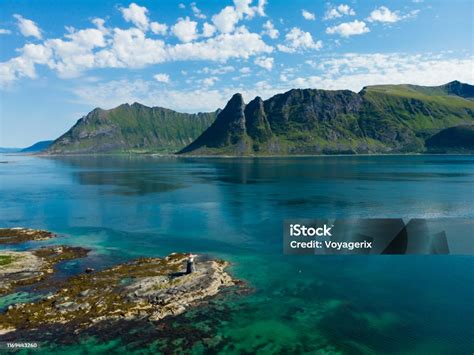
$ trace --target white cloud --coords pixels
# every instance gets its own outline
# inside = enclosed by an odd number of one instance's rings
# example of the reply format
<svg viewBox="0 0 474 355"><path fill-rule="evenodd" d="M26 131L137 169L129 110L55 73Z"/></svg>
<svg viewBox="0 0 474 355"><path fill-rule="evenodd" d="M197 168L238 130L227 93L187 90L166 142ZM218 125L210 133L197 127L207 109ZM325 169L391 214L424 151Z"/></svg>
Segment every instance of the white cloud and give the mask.
<svg viewBox="0 0 474 355"><path fill-rule="evenodd" d="M356 20L354 21L340 24L336 26L326 28L326 34L337 34L343 37L347 37L355 35L359 35L370 32L370 30L363 21Z"/></svg>
<svg viewBox="0 0 474 355"><path fill-rule="evenodd" d="M239 21L245 18L250 19L257 15L261 16L265 16L264 8L266 4L266 0L258 0L257 6L250 6L254 0L234 0L234 6L227 6L221 10L218 14L216 14L212 17L212 21L215 26L220 32L225 33L231 33L236 27Z"/></svg>
<svg viewBox="0 0 474 355"><path fill-rule="evenodd" d="M216 30L215 26L212 25L206 22L206 23L203 24L203 34L202 32L203 37L212 37L214 34Z"/></svg>
<svg viewBox="0 0 474 355"><path fill-rule="evenodd" d="M11 31L7 29L1 29L0 27L0 35L7 34L11 34Z"/></svg>
<svg viewBox="0 0 474 355"><path fill-rule="evenodd" d="M246 102L258 95L265 99L274 95L295 88L348 89L358 92L363 86L381 84L400 84L408 83L420 85L440 85L456 79L465 82L474 83L474 74L472 70L472 62L474 57L452 58L437 54L416 55L404 53L378 54L363 54L351 53L320 58L317 63L312 63L320 69L312 75L306 69L292 80L289 75L283 74L278 83L258 82L253 85L235 86L227 84L223 87L217 87L217 80L213 80L214 86L204 87L200 81L197 86L179 90L171 90L154 81L132 80L120 80L109 82L88 83L84 85L76 86L71 89L79 102L91 106L100 106L104 108L110 108L126 102L131 103L137 101L150 106L160 106L186 112L212 111L223 107L235 92L241 92ZM250 70L247 66L238 71L248 74Z"/></svg>
<svg viewBox="0 0 474 355"><path fill-rule="evenodd" d="M124 67L139 68L147 65L161 63L167 60L167 54L164 40L158 40L147 38L144 32L137 28L133 28L126 30L115 28L110 42L110 46L95 53L96 65L98 67L124 68Z"/></svg>
<svg viewBox="0 0 474 355"><path fill-rule="evenodd" d="M204 67L200 72L207 74L216 75L220 75L231 72L235 71L235 68L232 66L219 66L221 67L214 68Z"/></svg>
<svg viewBox="0 0 474 355"><path fill-rule="evenodd" d="M206 83L213 85L206 86L200 81L197 87L187 90L173 90L168 88L164 88L158 83L149 82L142 80L119 80L108 82L102 82L95 84L90 83L86 85L72 88L72 92L77 98L77 102L86 104L88 107L93 106L99 106L103 108L110 108L115 107L126 102L130 103L137 102L151 106L159 106L168 108L182 112L208 112L216 110L218 108L223 108L230 98L237 92L241 92L246 102L248 102L256 96L260 96L265 99L281 91L281 87L275 87L264 82L257 82L253 88L246 88L239 86L226 86L225 88L215 87L218 80L207 78Z"/></svg>
<svg viewBox="0 0 474 355"><path fill-rule="evenodd" d="M279 31L276 29L275 28L273 24L270 20L268 20L264 23L263 28L264 29L262 33L264 35L268 35L271 39L275 39L279 37Z"/></svg>
<svg viewBox="0 0 474 355"><path fill-rule="evenodd" d="M256 8L256 12L258 15L263 17L266 16L265 11L265 7L267 3L267 0L258 0L258 4Z"/></svg>
<svg viewBox="0 0 474 355"><path fill-rule="evenodd" d="M416 17L420 10L413 10L403 16L399 11L391 11L388 7L382 6L371 12L367 20L371 22L394 23L406 19Z"/></svg>
<svg viewBox="0 0 474 355"><path fill-rule="evenodd" d="M147 15L148 11L147 7L142 7L134 3L131 3L128 8L119 8L125 21L133 23L134 25L143 30L148 29L149 24L149 20Z"/></svg>
<svg viewBox="0 0 474 355"><path fill-rule="evenodd" d="M255 59L254 64L263 68L267 70L271 70L273 67L274 62L274 58L268 57L259 57Z"/></svg>
<svg viewBox="0 0 474 355"><path fill-rule="evenodd" d="M402 18L397 11L393 12L385 6L381 6L380 8L373 10L367 20L371 22L375 21L393 23L401 20Z"/></svg>
<svg viewBox="0 0 474 355"><path fill-rule="evenodd" d="M125 18L136 26L126 29L106 27L103 19L95 18L90 21L96 26L79 30L69 27L67 32L63 37L46 39L35 47L27 45L17 50L18 55L0 64L3 86L23 77L36 78L36 66L42 65L56 71L59 76L65 78L75 77L90 69L103 68L140 68L159 63L192 60L219 62L225 62L230 59L241 59L246 60L254 56L261 56L272 52L273 48L265 43L259 34L250 32L243 26L233 29L232 33L221 33L215 36L215 27L209 23L204 23L202 35L197 32L197 23L187 18L181 19L173 26L172 31L183 43L176 44L168 43L163 39L151 38L147 36L147 29L156 34L166 34L167 25L149 21L147 16L148 10L133 3L129 7L119 9ZM259 6L251 6L255 14L262 13L264 2L260 1ZM242 7L242 16L249 11Z"/></svg>
<svg viewBox="0 0 474 355"><path fill-rule="evenodd" d="M231 34L224 33L214 37L210 38L205 41L180 44L169 48L168 52L170 59L177 60L202 60L225 61L231 58L241 58L246 59L251 56L266 53L270 53L273 49L264 42L258 34L248 32L246 29L242 28Z"/></svg>
<svg viewBox="0 0 474 355"><path fill-rule="evenodd" d="M249 74L251 71L252 70L248 67L244 67L240 69L239 72L243 74Z"/></svg>
<svg viewBox="0 0 474 355"><path fill-rule="evenodd" d="M193 13L196 18L202 19L206 19L206 17L197 6L195 2L192 2L190 5Z"/></svg>
<svg viewBox="0 0 474 355"><path fill-rule="evenodd" d="M16 14L12 16L17 19L17 24L20 31L23 36L28 37L33 37L39 39L43 38L42 37L40 29L34 21L25 18L20 15Z"/></svg>
<svg viewBox="0 0 474 355"><path fill-rule="evenodd" d="M209 77L202 80L201 81L201 85L205 87L209 87L214 85L219 79L218 77L212 76L214 77Z"/></svg>
<svg viewBox="0 0 474 355"><path fill-rule="evenodd" d="M302 11L302 15L304 19L309 20L315 20L316 18L315 14L308 11L304 9Z"/></svg>
<svg viewBox="0 0 474 355"><path fill-rule="evenodd" d="M167 74L161 73L153 76L154 79L159 82L164 83L169 83L170 81L170 76Z"/></svg>
<svg viewBox="0 0 474 355"><path fill-rule="evenodd" d="M197 28L197 22L189 20L189 16L185 18L180 18L176 24L172 26L171 30L176 37L181 41L186 43L194 40L198 37Z"/></svg>
<svg viewBox="0 0 474 355"><path fill-rule="evenodd" d="M212 17L212 21L215 26L220 32L224 33L228 33L232 32L239 21L240 18L238 13L233 6L228 6L223 9L217 14Z"/></svg>
<svg viewBox="0 0 474 355"><path fill-rule="evenodd" d="M342 17L343 16L352 16L356 15L355 11L349 6L345 4L341 4L336 7L331 8L326 11L324 19L328 20Z"/></svg>
<svg viewBox="0 0 474 355"><path fill-rule="evenodd" d="M181 3L177 6L181 9L185 9L186 7L186 5L182 3Z"/></svg>
<svg viewBox="0 0 474 355"><path fill-rule="evenodd" d="M151 31L155 34L164 35L166 35L168 28L169 27L165 24L163 24L156 22L151 22L150 27Z"/></svg>
<svg viewBox="0 0 474 355"><path fill-rule="evenodd" d="M234 0L235 9L240 15L244 15L248 18L252 18L256 15L265 16L264 9L264 7L266 3L266 1L259 1L257 6L249 6L252 4L253 0Z"/></svg>
<svg viewBox="0 0 474 355"><path fill-rule="evenodd" d="M380 53L368 54L349 53L336 57L328 57L320 61L317 67L319 71L318 75L299 77L292 81L293 87L307 87L327 89L348 89L358 92L363 86L387 84L411 84L432 86L444 84L456 79L465 82L474 83L474 74L472 70L472 61L474 57L460 58L449 58L444 55L395 53L385 54Z"/></svg>
<svg viewBox="0 0 474 355"><path fill-rule="evenodd" d="M300 28L294 27L285 35L285 40L284 44L280 44L276 46L280 51L288 53L293 53L299 50L308 50L312 49L314 50L318 50L322 48L322 41L314 42L312 35L308 32L303 32Z"/></svg>

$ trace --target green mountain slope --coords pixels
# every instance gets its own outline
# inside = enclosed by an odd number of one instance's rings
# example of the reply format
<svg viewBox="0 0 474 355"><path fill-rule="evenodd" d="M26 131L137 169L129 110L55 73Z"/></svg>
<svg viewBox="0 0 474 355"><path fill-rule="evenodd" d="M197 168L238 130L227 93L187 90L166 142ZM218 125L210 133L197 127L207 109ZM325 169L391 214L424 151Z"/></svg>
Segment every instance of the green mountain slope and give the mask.
<svg viewBox="0 0 474 355"><path fill-rule="evenodd" d="M426 152L425 141L445 128L474 123L474 86L455 81L442 86L426 87L411 85L386 85L366 87L358 93L346 90L334 91L307 89L292 90L263 101L258 97L245 106L241 94L234 95L225 108L217 117L216 121L195 141L180 151L181 154L228 155L246 155L370 153Z"/></svg>
<svg viewBox="0 0 474 355"><path fill-rule="evenodd" d="M216 116L216 112L208 113L189 114L176 112L168 109L157 107L149 107L135 103L131 105L125 104L109 110L97 108L82 118L67 132L52 143L45 152L51 154L79 154L102 153L133 152L163 152L168 153L173 152L192 142L197 137L213 122Z"/></svg>

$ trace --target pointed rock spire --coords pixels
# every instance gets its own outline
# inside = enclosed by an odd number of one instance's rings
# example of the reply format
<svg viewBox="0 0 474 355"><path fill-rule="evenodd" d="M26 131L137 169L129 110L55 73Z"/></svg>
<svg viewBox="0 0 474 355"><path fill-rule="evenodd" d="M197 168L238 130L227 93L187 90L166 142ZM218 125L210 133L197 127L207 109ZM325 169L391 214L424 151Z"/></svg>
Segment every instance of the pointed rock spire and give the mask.
<svg viewBox="0 0 474 355"><path fill-rule="evenodd" d="M255 141L261 143L266 141L272 136L272 132L264 109L264 104L262 98L258 96L249 103L245 109L246 125L247 134Z"/></svg>
<svg viewBox="0 0 474 355"><path fill-rule="evenodd" d="M181 151L178 153L185 153L197 150L198 149L213 148L217 148L235 145L244 141L246 136L245 116L244 114L245 104L242 95L239 93L234 94L225 107L218 115L214 123L192 143Z"/></svg>

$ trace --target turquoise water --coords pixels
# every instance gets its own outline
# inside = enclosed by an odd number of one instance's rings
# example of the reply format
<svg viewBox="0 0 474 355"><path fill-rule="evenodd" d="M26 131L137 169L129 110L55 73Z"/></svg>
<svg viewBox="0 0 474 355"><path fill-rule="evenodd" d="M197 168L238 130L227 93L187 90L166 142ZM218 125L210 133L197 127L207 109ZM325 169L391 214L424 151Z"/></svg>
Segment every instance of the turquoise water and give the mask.
<svg viewBox="0 0 474 355"><path fill-rule="evenodd" d="M61 265L60 276L78 273L88 265L98 269L139 256L163 256L175 251L205 253L231 260L233 276L247 281L252 290L249 294L224 296L173 321L174 333L170 331L164 335L149 325L137 325L138 332L132 336L133 326L107 336L91 334L58 345L44 344L44 349L68 352L95 351L122 351L191 350L195 353L305 353L354 354L367 353L470 354L474 348L474 311L472 305L474 294L474 258L467 256L286 256L282 254L282 223L285 218L383 217L424 218L453 217L474 217L474 156L387 156L237 159L125 157L80 157L46 158L10 155L2 155L0 167L0 225L4 227L22 226L52 230L62 236L58 239L34 244L63 243L93 248L90 257ZM175 333L183 331L181 340Z"/></svg>

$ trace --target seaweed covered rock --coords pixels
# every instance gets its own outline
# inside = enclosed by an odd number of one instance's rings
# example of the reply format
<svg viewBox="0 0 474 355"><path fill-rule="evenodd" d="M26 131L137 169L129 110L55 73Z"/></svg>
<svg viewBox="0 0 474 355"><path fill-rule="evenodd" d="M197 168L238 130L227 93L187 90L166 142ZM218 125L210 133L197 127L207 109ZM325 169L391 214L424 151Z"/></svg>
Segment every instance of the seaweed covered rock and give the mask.
<svg viewBox="0 0 474 355"><path fill-rule="evenodd" d="M58 286L57 292L47 297L32 303L16 304L0 315L0 334L17 330L34 329L45 325L59 323L74 323L78 329L86 328L102 321L124 319L128 320L139 319L159 320L170 315L177 315L204 298L215 295L225 287L234 285L235 281L224 271L228 263L220 260L202 260L198 262L195 272L188 274L184 272L187 258L186 254L172 254L165 258L144 258L93 273L84 273L62 281Z"/></svg>

